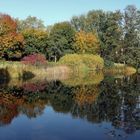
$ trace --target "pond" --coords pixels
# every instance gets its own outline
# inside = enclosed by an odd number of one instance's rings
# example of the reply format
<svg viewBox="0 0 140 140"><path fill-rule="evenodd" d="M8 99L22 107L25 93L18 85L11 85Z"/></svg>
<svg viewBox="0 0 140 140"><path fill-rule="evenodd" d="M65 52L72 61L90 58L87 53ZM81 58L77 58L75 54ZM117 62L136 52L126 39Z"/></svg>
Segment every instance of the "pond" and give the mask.
<svg viewBox="0 0 140 140"><path fill-rule="evenodd" d="M69 140L113 140L111 139L118 140L139 140L140 136L140 76L136 75L130 76L107 76L100 74L96 74L98 75L91 76L81 79L77 77L66 79L61 79L46 80L48 79L38 80L32 79L25 81L18 79L14 79L8 80L3 77L0 81L0 140Z"/></svg>

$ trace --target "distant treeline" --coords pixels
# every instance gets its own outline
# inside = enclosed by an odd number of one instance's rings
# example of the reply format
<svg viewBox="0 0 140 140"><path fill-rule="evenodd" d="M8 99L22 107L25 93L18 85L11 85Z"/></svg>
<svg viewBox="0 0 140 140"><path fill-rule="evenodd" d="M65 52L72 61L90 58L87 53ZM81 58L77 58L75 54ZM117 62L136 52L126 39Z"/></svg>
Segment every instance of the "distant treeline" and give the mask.
<svg viewBox="0 0 140 140"><path fill-rule="evenodd" d="M106 12L101 10L97 10L89 11L86 15L75 16L69 21L58 23L51 26L45 27L42 20L38 19L39 18L29 16L25 20L13 19L8 15L4 14L0 14L0 59L11 60L19 60L25 56L32 54L39 53L44 54L49 61L56 61L66 54L77 53L99 54L104 58L105 62L111 64L111 62L121 63L125 63L129 65L135 66L136 68L140 67L140 10L133 5L129 5L122 11L110 11Z"/></svg>

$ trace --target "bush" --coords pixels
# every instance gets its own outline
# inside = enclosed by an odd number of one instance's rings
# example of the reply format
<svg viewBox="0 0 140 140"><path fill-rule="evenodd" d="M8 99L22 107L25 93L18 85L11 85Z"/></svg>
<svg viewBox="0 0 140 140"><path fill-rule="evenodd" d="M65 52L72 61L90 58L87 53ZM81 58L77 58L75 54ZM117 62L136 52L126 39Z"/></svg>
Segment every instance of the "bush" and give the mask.
<svg viewBox="0 0 140 140"><path fill-rule="evenodd" d="M46 57L42 54L34 54L26 56L20 61L24 64L33 65L39 66L38 65L46 64L47 60L46 62Z"/></svg>
<svg viewBox="0 0 140 140"><path fill-rule="evenodd" d="M60 57L59 63L68 65L72 66L76 66L77 65L82 64L82 60L80 56L81 55L75 54L70 54L66 55L61 58Z"/></svg>
<svg viewBox="0 0 140 140"><path fill-rule="evenodd" d="M66 55L59 60L60 65L61 64L65 64L71 66L80 68L80 72L82 69L91 69L89 70L103 69L104 65L104 61L99 55L85 54L69 54L67 55Z"/></svg>
<svg viewBox="0 0 140 140"><path fill-rule="evenodd" d="M85 65L89 67L87 68L94 68L99 69L103 69L104 64L104 60L98 55L93 55L89 54L91 55L87 54L83 54L85 55L81 55L82 60Z"/></svg>

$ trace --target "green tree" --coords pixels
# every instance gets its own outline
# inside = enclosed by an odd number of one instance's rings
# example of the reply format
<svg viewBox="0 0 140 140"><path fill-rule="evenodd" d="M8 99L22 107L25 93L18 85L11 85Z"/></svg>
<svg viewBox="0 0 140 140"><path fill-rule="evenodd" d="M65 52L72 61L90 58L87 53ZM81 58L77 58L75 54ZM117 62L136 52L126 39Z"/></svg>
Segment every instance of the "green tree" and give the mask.
<svg viewBox="0 0 140 140"><path fill-rule="evenodd" d="M41 20L36 17L28 16L25 20L22 20L16 19L18 32L19 31L22 31L28 29L35 29L44 30L45 28L45 26L42 20Z"/></svg>
<svg viewBox="0 0 140 140"><path fill-rule="evenodd" d="M137 9L134 5L129 5L125 8L124 15L124 36L123 49L124 61L128 64L132 65L136 67L140 67L140 62L139 64L140 58L140 54L139 56L140 50L140 43L139 38L140 40L139 33L139 24L140 14Z"/></svg>
<svg viewBox="0 0 140 140"><path fill-rule="evenodd" d="M48 44L47 51L48 51L48 55L47 55L49 59L49 60L53 60L56 61L62 56L66 54L74 52L72 47L73 45L73 43L75 32L73 28L69 22L61 22L63 23L58 23L53 26L50 31Z"/></svg>
<svg viewBox="0 0 140 140"><path fill-rule="evenodd" d="M74 27L76 31L78 31L82 30L87 31L87 20L85 15L80 15L82 16L76 16L72 17L71 22L72 26Z"/></svg>
<svg viewBox="0 0 140 140"><path fill-rule="evenodd" d="M46 55L46 51L48 38L48 33L45 31L38 29L27 29L22 32L22 33L25 39L25 48L24 55L27 55L35 53L41 53Z"/></svg>
<svg viewBox="0 0 140 140"><path fill-rule="evenodd" d="M104 59L113 61L118 62L118 59L119 55L118 57L119 52L121 49L122 37L123 33L122 26L122 13L121 15L120 11L115 11L117 12L110 12L106 13L106 19L103 23L103 25L102 25L100 30L101 32L99 36L100 37L101 45L101 54Z"/></svg>

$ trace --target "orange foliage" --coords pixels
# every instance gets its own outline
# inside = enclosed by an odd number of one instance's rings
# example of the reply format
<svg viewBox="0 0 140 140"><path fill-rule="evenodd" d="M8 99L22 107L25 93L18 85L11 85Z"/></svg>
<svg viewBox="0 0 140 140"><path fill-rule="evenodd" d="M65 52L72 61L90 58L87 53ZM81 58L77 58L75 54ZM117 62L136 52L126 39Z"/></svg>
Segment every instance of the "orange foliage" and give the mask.
<svg viewBox="0 0 140 140"><path fill-rule="evenodd" d="M81 31L76 33L75 37L74 50L75 48L76 52L85 53L97 54L99 51L99 42L97 38L92 32L86 33L85 32L81 30Z"/></svg>
<svg viewBox="0 0 140 140"><path fill-rule="evenodd" d="M22 54L23 48L23 43L24 39L22 35L18 33L17 33L16 29L17 27L16 23L11 17L7 15L2 15L1 13L0 18L0 58L4 58L6 56L9 58L7 59L12 58L20 58Z"/></svg>
<svg viewBox="0 0 140 140"><path fill-rule="evenodd" d="M15 21L8 15L6 15L0 14L0 27L1 27L0 31L0 35L3 35L11 32L15 32L16 30L16 26L17 26Z"/></svg>

